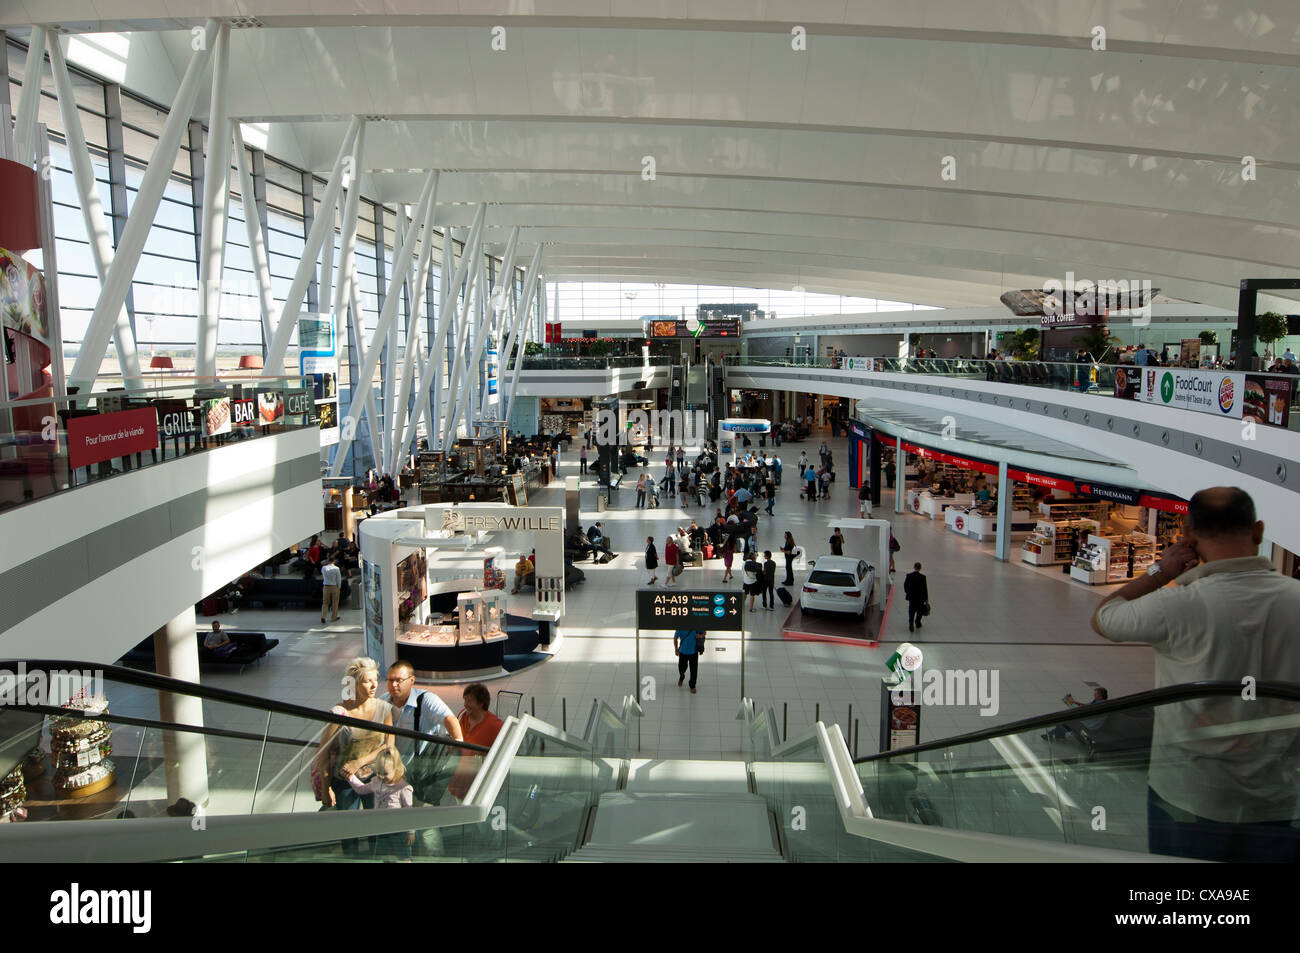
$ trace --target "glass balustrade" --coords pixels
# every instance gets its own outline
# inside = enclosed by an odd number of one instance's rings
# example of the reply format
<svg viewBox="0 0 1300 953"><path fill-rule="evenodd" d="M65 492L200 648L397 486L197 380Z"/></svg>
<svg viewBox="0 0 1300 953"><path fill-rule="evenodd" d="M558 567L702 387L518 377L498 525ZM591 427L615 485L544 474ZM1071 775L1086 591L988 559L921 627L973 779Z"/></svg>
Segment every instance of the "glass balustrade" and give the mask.
<svg viewBox="0 0 1300 953"><path fill-rule="evenodd" d="M0 510L135 470L244 441L296 429L320 427L314 381L309 377L250 377L219 382L168 377L142 387L112 389L60 397L52 396L0 403Z"/></svg>

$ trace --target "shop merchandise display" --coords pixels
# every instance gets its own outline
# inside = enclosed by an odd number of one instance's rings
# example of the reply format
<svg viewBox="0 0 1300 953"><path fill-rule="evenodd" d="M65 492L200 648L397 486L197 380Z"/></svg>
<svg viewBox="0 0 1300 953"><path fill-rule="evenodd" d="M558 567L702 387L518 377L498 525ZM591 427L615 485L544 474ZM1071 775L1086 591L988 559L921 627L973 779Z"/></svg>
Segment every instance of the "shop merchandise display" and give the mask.
<svg viewBox="0 0 1300 953"><path fill-rule="evenodd" d="M105 721L71 715L50 719L51 751L55 763L54 788L59 797L86 797L110 787L114 782L115 768L108 756L111 752L111 729ZM75 698L63 707L88 714L106 714L108 710L107 698L87 695Z"/></svg>
<svg viewBox="0 0 1300 953"><path fill-rule="evenodd" d="M476 592L459 593L457 600L457 609L459 621L458 645L482 644L482 633L483 598L482 593Z"/></svg>
<svg viewBox="0 0 1300 953"><path fill-rule="evenodd" d="M1073 561L1070 572L1071 578L1090 585L1098 585L1122 582L1140 575L1153 564L1155 557L1155 541L1152 536L1138 532L1115 536L1092 536L1080 549Z"/></svg>
<svg viewBox="0 0 1300 953"><path fill-rule="evenodd" d="M0 781L0 822L9 822L25 820L26 816L25 802L27 797L27 793L22 765L16 767Z"/></svg>
<svg viewBox="0 0 1300 953"><path fill-rule="evenodd" d="M1101 530L1098 520L1090 519L1062 520L1058 522L1040 519L1024 543L1021 552L1022 561L1035 565L1045 566L1072 562L1078 547L1078 540L1086 534L1096 534Z"/></svg>

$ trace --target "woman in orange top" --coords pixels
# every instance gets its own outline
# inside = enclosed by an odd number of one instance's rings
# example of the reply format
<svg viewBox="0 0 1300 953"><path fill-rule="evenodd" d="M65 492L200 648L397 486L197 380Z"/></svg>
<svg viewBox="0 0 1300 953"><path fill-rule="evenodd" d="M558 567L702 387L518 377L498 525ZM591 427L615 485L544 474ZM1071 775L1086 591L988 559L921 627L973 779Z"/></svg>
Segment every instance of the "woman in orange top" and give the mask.
<svg viewBox="0 0 1300 953"><path fill-rule="evenodd" d="M490 712L491 694L483 683L474 683L467 686L463 693L464 708L458 716L466 742L491 748L503 725L502 720ZM448 787L449 792L459 800L463 800L477 772L481 759L479 753L466 751L462 753L460 763Z"/></svg>

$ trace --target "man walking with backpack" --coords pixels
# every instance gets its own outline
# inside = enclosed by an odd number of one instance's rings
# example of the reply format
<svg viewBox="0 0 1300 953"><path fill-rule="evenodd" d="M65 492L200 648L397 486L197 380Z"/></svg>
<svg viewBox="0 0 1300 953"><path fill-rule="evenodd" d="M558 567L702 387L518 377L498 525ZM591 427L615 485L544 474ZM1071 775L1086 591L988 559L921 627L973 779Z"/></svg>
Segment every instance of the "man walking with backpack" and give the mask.
<svg viewBox="0 0 1300 953"><path fill-rule="evenodd" d="M927 579L921 572L922 564L918 562L914 564L914 570L904 578L904 593L908 608L909 633L922 626L922 618L928 611L928 590Z"/></svg>

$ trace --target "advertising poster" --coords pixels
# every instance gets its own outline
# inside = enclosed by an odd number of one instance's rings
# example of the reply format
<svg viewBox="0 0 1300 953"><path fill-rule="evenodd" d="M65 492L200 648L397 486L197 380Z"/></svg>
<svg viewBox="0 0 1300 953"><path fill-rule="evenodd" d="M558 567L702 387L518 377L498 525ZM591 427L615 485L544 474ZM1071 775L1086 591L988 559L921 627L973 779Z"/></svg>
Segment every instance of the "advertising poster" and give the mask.
<svg viewBox="0 0 1300 953"><path fill-rule="evenodd" d="M1128 368L1120 366L1115 369L1114 384L1114 396L1123 399L1138 399L1139 391L1141 380L1141 368Z"/></svg>
<svg viewBox="0 0 1300 953"><path fill-rule="evenodd" d="M488 388L488 405L495 406L498 402L498 350L494 347L487 350L486 365Z"/></svg>
<svg viewBox="0 0 1300 953"><path fill-rule="evenodd" d="M46 290L42 273L19 255L0 247L0 321L6 327L31 337L48 346L51 342L46 309Z"/></svg>
<svg viewBox="0 0 1300 953"><path fill-rule="evenodd" d="M1149 367L1142 369L1141 399L1146 402L1236 419L1242 418L1246 375L1240 372L1233 372L1176 368Z"/></svg>
<svg viewBox="0 0 1300 953"><path fill-rule="evenodd" d="M380 566L376 563L363 559L361 563L364 607L365 655L384 667L382 586Z"/></svg>
<svg viewBox="0 0 1300 953"><path fill-rule="evenodd" d="M1259 423L1286 428L1289 424L1289 410L1293 381L1289 379L1256 375L1246 375L1244 403L1244 417Z"/></svg>
<svg viewBox="0 0 1300 953"><path fill-rule="evenodd" d="M340 433L337 382L339 365L335 321L333 315L304 315L299 317L298 330L300 374L312 382L313 399L321 433L321 447L339 443Z"/></svg>
<svg viewBox="0 0 1300 953"><path fill-rule="evenodd" d="M258 413L261 424L270 425L278 422L284 417L284 402L282 393L274 391L260 393L257 398L258 404Z"/></svg>
<svg viewBox="0 0 1300 953"><path fill-rule="evenodd" d="M158 447L158 418L154 408L149 407L115 412L68 418L67 427L70 465L74 469Z"/></svg>
<svg viewBox="0 0 1300 953"><path fill-rule="evenodd" d="M223 397L203 400L202 407L205 435L212 436L226 434L231 431L231 410L229 397Z"/></svg>

